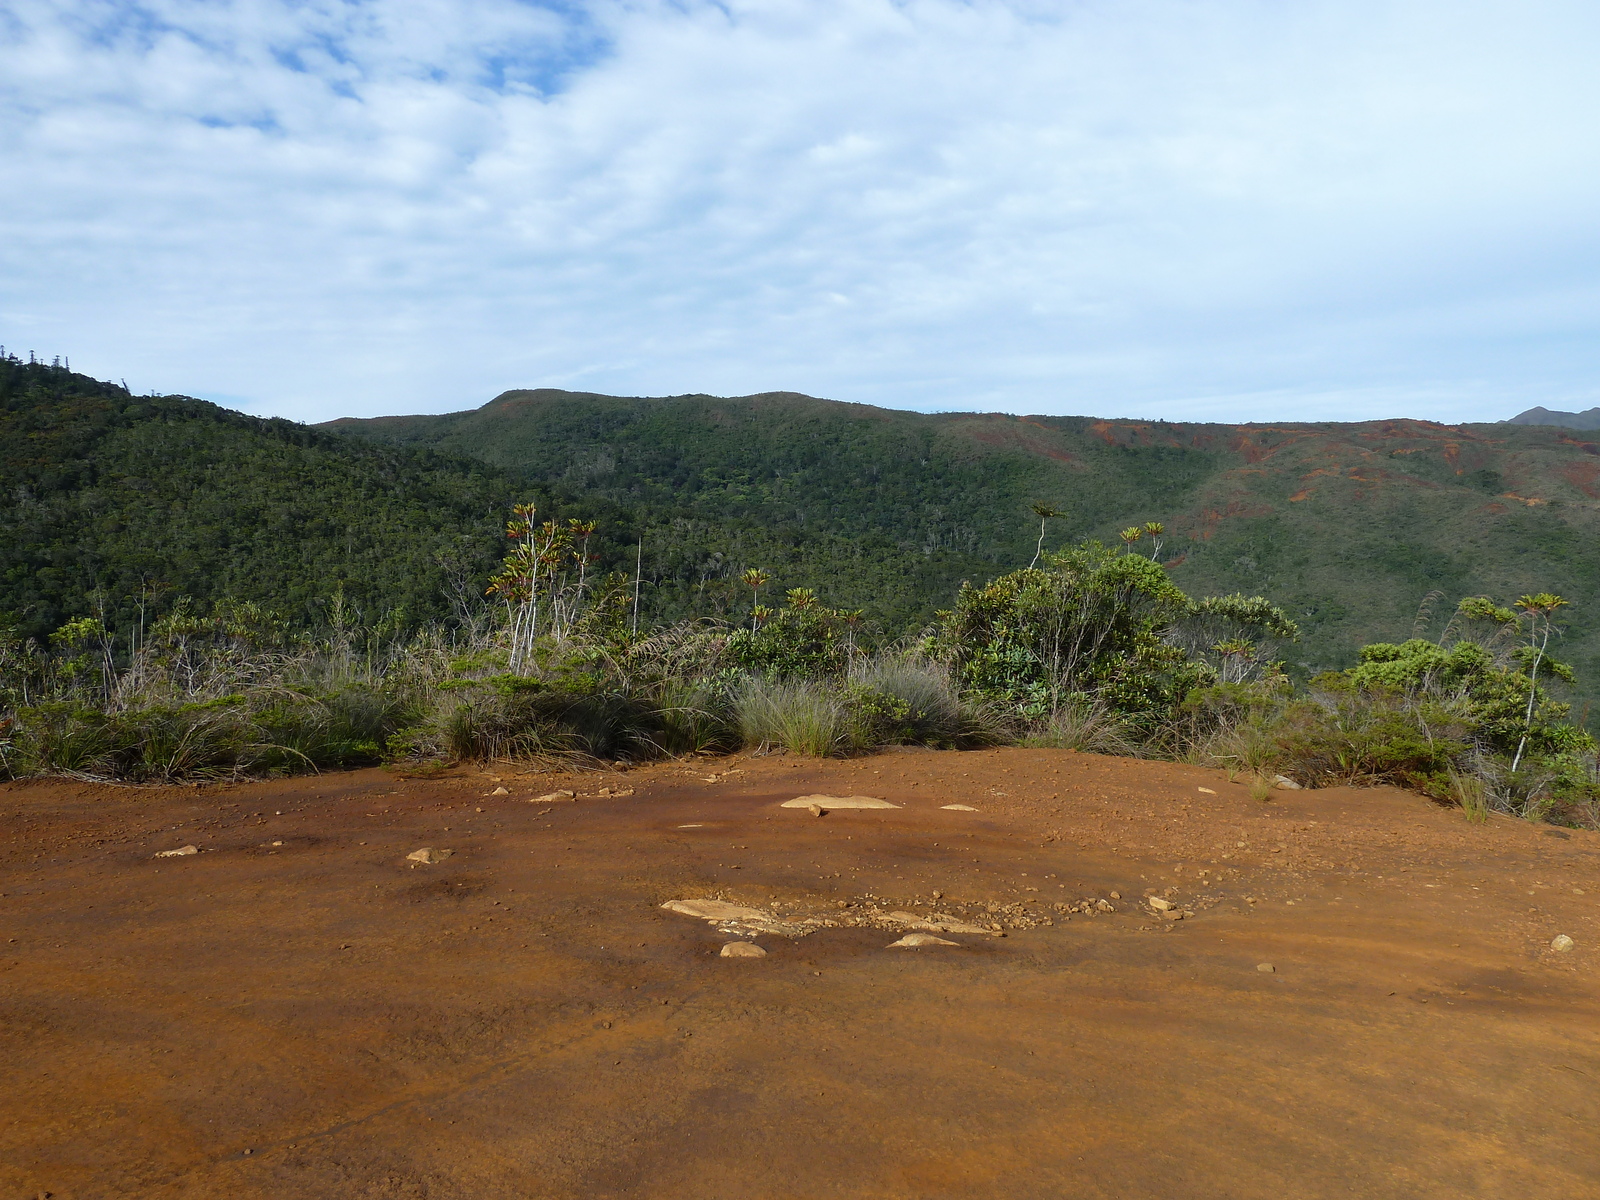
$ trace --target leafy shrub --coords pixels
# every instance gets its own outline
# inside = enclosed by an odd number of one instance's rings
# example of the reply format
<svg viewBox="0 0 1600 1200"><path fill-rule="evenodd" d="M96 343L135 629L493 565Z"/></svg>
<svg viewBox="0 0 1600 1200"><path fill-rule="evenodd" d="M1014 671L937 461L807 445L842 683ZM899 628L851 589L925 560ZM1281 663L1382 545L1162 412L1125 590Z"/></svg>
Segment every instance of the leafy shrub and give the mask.
<svg viewBox="0 0 1600 1200"><path fill-rule="evenodd" d="M727 641L727 655L737 668L777 680L839 676L849 662L851 645L848 635L859 615L825 607L806 589L791 591L789 607L769 614L756 628L735 630Z"/></svg>
<svg viewBox="0 0 1600 1200"><path fill-rule="evenodd" d="M1219 679L1218 669L1194 648L1206 639L1229 634L1228 645L1253 649L1252 637L1293 637L1295 625L1264 600L1233 597L1194 602L1173 584L1162 567L1150 559L1092 542L1047 558L1047 570L1029 569L1005 575L982 588L963 587L954 609L943 614L925 649L953 665L962 688L1007 704L1023 716L1039 721L1067 708L1113 711L1150 732L1169 721L1177 705L1193 688ZM1264 672L1273 666L1250 649L1251 671ZM1246 662L1242 649L1229 650L1229 663Z"/></svg>
<svg viewBox="0 0 1600 1200"><path fill-rule="evenodd" d="M1393 689L1356 686L1338 676L1321 678L1308 697L1288 703L1271 731L1283 771L1307 786L1392 783L1441 798L1453 798L1451 772L1472 753L1471 718L1464 705L1408 696Z"/></svg>

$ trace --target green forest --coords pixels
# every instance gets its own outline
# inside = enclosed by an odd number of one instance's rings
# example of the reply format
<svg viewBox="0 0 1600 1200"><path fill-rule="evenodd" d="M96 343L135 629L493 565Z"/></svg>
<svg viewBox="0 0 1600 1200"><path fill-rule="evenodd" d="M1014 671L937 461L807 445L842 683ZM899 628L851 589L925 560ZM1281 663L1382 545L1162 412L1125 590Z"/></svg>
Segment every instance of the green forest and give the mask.
<svg viewBox="0 0 1600 1200"><path fill-rule="evenodd" d="M832 756L901 742L956 747L1015 742L1216 763L1252 780L1264 799L1281 783L1399 782L1480 817L1495 810L1583 824L1600 818L1594 742L1585 727L1592 649L1596 447L1561 429L1384 422L1339 426L1189 426L1053 417L893 412L793 395L632 399L550 391L512 392L468 413L306 425L250 417L185 397L142 397L55 365L0 358L0 547L0 764L8 775L53 773L147 781L482 757L628 760L764 746Z"/></svg>

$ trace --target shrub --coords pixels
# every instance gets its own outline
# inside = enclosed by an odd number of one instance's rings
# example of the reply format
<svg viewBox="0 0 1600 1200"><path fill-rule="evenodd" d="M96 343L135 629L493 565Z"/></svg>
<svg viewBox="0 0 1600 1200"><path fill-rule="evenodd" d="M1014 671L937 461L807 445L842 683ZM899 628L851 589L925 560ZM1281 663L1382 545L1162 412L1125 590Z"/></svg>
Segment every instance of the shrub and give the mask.
<svg viewBox="0 0 1600 1200"><path fill-rule="evenodd" d="M855 723L855 741L862 746L903 745L924 745L952 749L963 742L966 731L966 714L944 668L929 661L903 658L865 661L851 670L844 696Z"/></svg>
<svg viewBox="0 0 1600 1200"><path fill-rule="evenodd" d="M1175 586L1160 565L1142 556L1090 542L1047 559L1048 568L1013 572L981 588L964 587L924 645L929 654L951 663L962 688L1004 703L1026 718L1042 720L1066 708L1091 708L1118 713L1149 733L1168 722L1181 699L1196 687L1219 679L1219 669L1201 653L1210 642L1234 674L1268 672L1277 666L1257 653L1257 639L1294 637L1295 625L1264 600L1234 597L1194 602Z"/></svg>
<svg viewBox="0 0 1600 1200"><path fill-rule="evenodd" d="M1409 696L1391 689L1352 686L1347 680L1324 676L1308 697L1288 704L1271 732L1285 772L1308 786L1392 783L1441 798L1453 797L1450 772L1471 755L1471 721L1462 704Z"/></svg>
<svg viewBox="0 0 1600 1200"><path fill-rule="evenodd" d="M544 688L535 681L519 681L532 686L509 686L503 681L447 691L441 710L420 726L407 731L407 744L419 752L466 759L529 758L574 755L601 760L651 757L661 726L649 708L618 692Z"/></svg>

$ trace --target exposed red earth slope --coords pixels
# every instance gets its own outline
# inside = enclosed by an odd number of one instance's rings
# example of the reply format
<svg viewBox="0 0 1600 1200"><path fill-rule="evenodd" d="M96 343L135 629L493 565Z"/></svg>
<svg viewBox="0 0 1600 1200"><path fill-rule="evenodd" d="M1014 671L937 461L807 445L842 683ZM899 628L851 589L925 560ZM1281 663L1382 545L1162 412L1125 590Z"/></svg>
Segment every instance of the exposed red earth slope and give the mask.
<svg viewBox="0 0 1600 1200"><path fill-rule="evenodd" d="M975 753L905 752L846 762L744 757L587 775L522 775L509 768L408 780L377 771L255 784L154 790L44 781L0 787L0 1054L0 1195L74 1197L1052 1197L1578 1197L1600 1195L1599 835L1495 820L1484 826L1394 789L1281 792L1263 805L1215 770L1009 748ZM728 933L660 905L710 897L828 924L801 938L760 934L765 958L720 958ZM941 935L957 945L891 950L890 912L1004 931ZM780 802L807 793L876 795L903 807L813 815ZM454 851L436 866L406 861L420 847ZM1189 915L1158 917L1147 894ZM577 800L528 803L563 787Z"/></svg>

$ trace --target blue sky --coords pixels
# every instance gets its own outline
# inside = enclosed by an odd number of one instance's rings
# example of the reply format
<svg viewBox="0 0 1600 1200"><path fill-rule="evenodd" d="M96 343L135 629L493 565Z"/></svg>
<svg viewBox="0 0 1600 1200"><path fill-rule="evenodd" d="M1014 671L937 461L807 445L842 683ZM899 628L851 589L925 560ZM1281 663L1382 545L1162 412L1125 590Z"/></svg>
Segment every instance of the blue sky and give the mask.
<svg viewBox="0 0 1600 1200"><path fill-rule="evenodd" d="M850 0L529 4L504 0L0 0L0 341L13 351L69 355L76 370L300 420L469 408L512 386L553 386L626 394L791 390L887 406L1219 420L1498 419L1525 408L1600 405L1600 7L1591 3L1176 0Z"/></svg>

